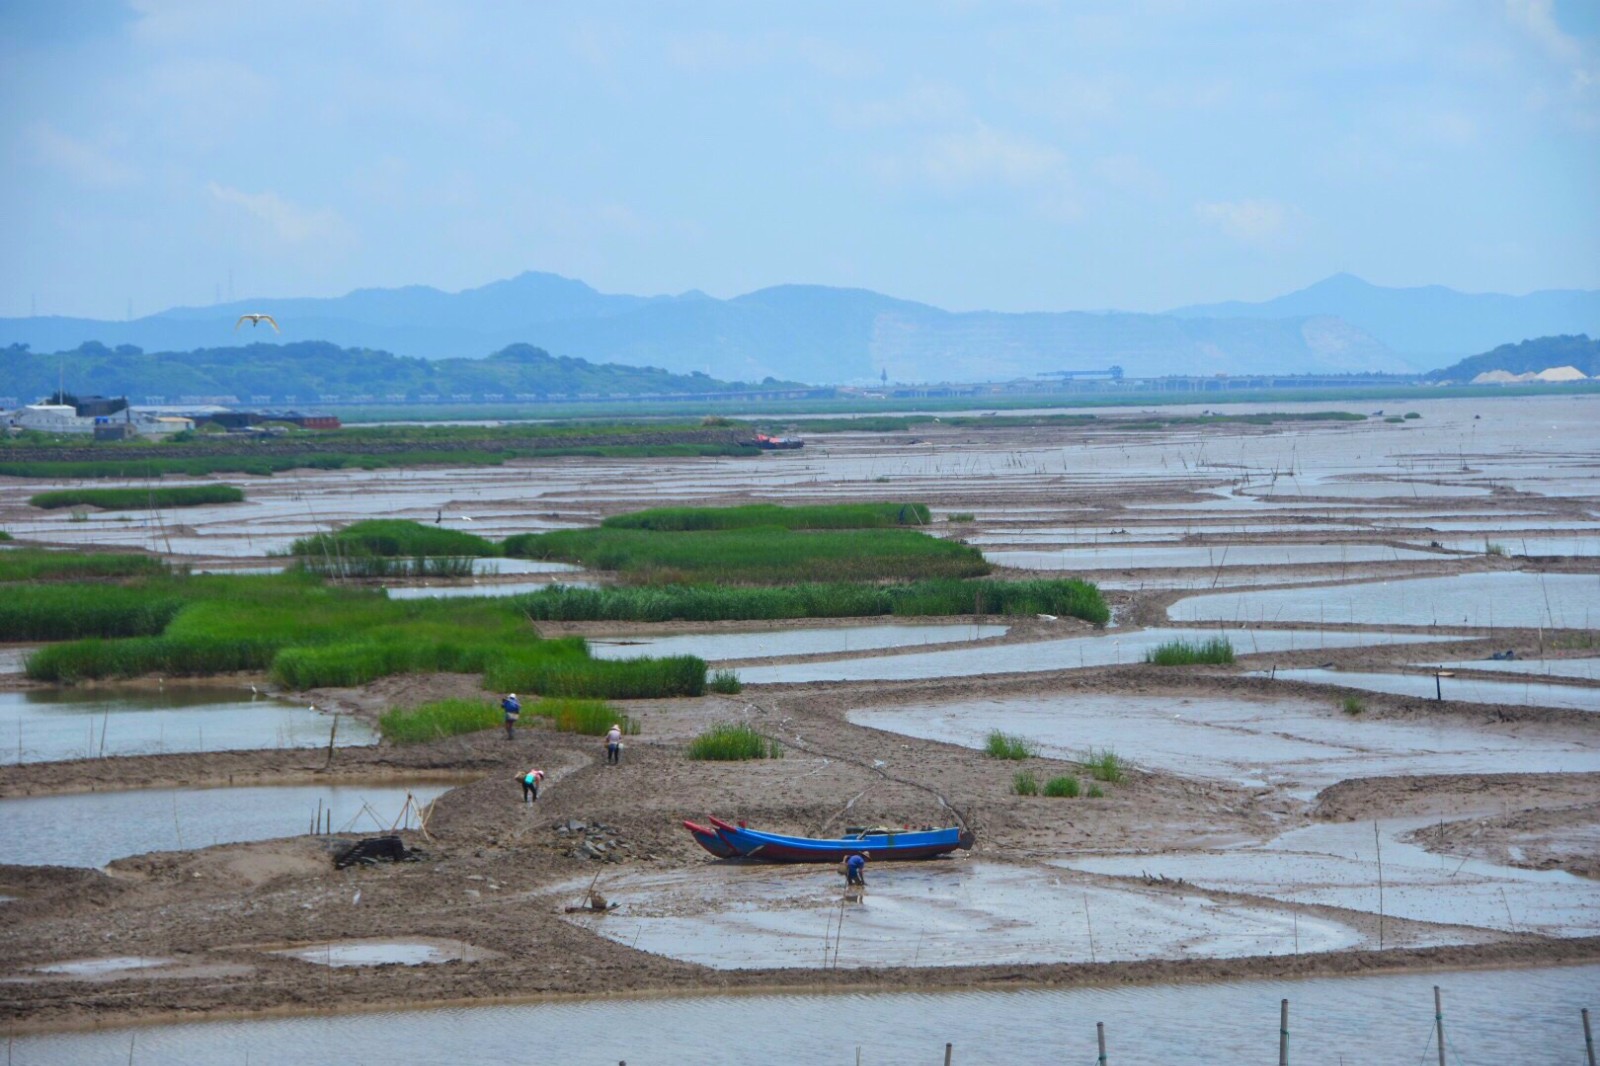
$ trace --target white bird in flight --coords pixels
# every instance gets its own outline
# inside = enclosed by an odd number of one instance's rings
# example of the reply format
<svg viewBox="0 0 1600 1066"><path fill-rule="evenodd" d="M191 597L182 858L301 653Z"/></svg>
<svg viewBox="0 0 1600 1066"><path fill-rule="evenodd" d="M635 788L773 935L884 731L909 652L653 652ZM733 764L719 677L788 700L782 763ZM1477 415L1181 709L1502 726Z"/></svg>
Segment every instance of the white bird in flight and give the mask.
<svg viewBox="0 0 1600 1066"><path fill-rule="evenodd" d="M235 329L237 330L247 319L254 327L265 321L271 325L276 333L281 331L275 320L270 314L260 313L247 313L241 315L236 322Z"/></svg>

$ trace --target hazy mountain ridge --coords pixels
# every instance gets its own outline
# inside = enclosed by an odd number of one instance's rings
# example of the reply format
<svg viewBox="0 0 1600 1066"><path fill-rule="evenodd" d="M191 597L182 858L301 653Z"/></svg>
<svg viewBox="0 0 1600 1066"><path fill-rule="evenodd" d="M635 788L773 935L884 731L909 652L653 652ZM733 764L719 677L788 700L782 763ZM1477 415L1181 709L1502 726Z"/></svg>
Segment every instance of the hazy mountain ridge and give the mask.
<svg viewBox="0 0 1600 1066"><path fill-rule="evenodd" d="M1427 380L1469 382L1479 374L1498 370L1514 374L1538 373L1550 369L1571 366L1591 378L1600 376L1600 340L1591 340L1586 334L1540 337L1514 344L1502 345L1492 350L1463 360L1452 366L1433 371L1426 375Z"/></svg>
<svg viewBox="0 0 1600 1066"><path fill-rule="evenodd" d="M1344 272L1303 289L1259 303L1231 302L1177 308L1169 313L1179 317L1227 319L1320 315L1344 319L1387 345L1393 351L1425 366L1487 351L1499 345L1547 335L1600 333L1600 290L1541 290L1521 296L1465 293L1442 286L1391 288L1374 285Z"/></svg>
<svg viewBox="0 0 1600 1066"><path fill-rule="evenodd" d="M1121 367L1128 376L1284 373L1415 372L1511 341L1553 333L1600 332L1600 292L1551 292L1519 297L1463 294L1439 287L1388 290L1343 274L1269 302L1204 305L1162 314L1111 312L954 312L865 290L784 284L721 301L698 292L650 297L601 293L579 280L532 272L455 294L424 286L359 290L334 298L253 299L209 307L182 307L126 322L60 318L0 319L0 345L26 343L38 351L74 350L86 340L158 351L187 351L255 343L327 342L337 347L435 359L474 359L519 343L586 360L706 374L724 380L780 379L825 384L874 381L884 374L897 381L967 381L1029 377L1058 370ZM244 312L270 312L283 329L234 325Z"/></svg>

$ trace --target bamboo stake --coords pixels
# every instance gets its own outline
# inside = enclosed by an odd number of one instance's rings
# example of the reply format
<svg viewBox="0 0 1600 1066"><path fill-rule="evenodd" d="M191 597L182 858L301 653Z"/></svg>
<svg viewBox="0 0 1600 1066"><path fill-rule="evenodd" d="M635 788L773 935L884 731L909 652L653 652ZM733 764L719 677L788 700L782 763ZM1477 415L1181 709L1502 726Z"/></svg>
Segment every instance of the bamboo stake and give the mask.
<svg viewBox="0 0 1600 1066"><path fill-rule="evenodd" d="M1288 1027L1289 999L1283 998L1280 1005L1280 1031L1279 1054L1279 1066L1288 1066L1289 1060L1289 1031Z"/></svg>
<svg viewBox="0 0 1600 1066"><path fill-rule="evenodd" d="M944 1066L951 1066L953 1045L947 1042L945 1046L944 1062Z"/></svg>
<svg viewBox="0 0 1600 1066"><path fill-rule="evenodd" d="M333 722L330 731L330 737L326 762L325 767L331 766L333 759L339 714L336 710L333 718Z"/></svg>
<svg viewBox="0 0 1600 1066"><path fill-rule="evenodd" d="M1445 1038L1444 1034L1440 986L1433 986L1435 1005L1435 1015L1437 1035L1438 1057L1439 1066L1446 1066Z"/></svg>
<svg viewBox="0 0 1600 1066"><path fill-rule="evenodd" d="M1384 943L1384 892L1381 857L1381 841L1377 820L1373 821L1375 845L1377 853L1378 889L1379 917L1379 948L1383 951Z"/></svg>
<svg viewBox="0 0 1600 1066"><path fill-rule="evenodd" d="M1098 1066L1106 1066L1107 1058L1105 1032L1105 1027L1103 1022L1097 1022L1098 1055L1097 1060Z"/></svg>
<svg viewBox="0 0 1600 1066"><path fill-rule="evenodd" d="M1596 1056L1588 1009L1583 1007L1581 1013L1587 1056L1588 1066L1596 1066Z"/></svg>

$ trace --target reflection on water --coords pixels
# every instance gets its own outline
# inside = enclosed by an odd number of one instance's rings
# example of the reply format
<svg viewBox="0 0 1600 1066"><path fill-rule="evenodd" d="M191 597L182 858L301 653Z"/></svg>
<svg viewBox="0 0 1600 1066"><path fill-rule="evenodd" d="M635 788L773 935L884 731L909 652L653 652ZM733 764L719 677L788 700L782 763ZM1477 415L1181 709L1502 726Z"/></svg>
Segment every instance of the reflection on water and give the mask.
<svg viewBox="0 0 1600 1066"><path fill-rule="evenodd" d="M1364 672L1321 669L1281 669L1276 671L1276 679L1303 681L1413 697L1518 706L1535 706L1600 711L1600 688L1534 682L1494 681L1463 677L1436 677L1432 675Z"/></svg>
<svg viewBox="0 0 1600 1066"><path fill-rule="evenodd" d="M201 848L217 844L296 836L308 833L319 811L331 811L332 831L369 834L416 826L418 813L406 804L408 791L417 805L425 805L452 786L435 782L408 786L305 786L143 790L0 799L0 822L6 826L5 862L22 865L101 866L116 858L150 852ZM109 777L105 786L115 789L117 781Z"/></svg>
<svg viewBox="0 0 1600 1066"><path fill-rule="evenodd" d="M709 662L810 654L861 651L978 640L1004 636L1010 629L1004 625L962 623L958 624L846 626L812 629L770 629L759 632L687 634L669 636L625 635L589 639L592 657L599 659L619 659L692 654Z"/></svg>
<svg viewBox="0 0 1600 1066"><path fill-rule="evenodd" d="M97 756L319 746L328 744L334 718L304 705L251 694L245 690L177 686L153 691L147 689L39 690L0 693L0 764L90 758ZM347 716L340 716L336 741L339 746L374 744L378 734L369 726Z"/></svg>
<svg viewBox="0 0 1600 1066"><path fill-rule="evenodd" d="M1330 588L1281 589L1191 597L1177 601L1167 610L1170 620L1185 622L1213 621L1261 624L1296 622L1324 624L1556 628L1593 628L1600 623L1600 575L1502 572L1362 583Z"/></svg>
<svg viewBox="0 0 1600 1066"><path fill-rule="evenodd" d="M1326 785L1349 778L1407 774L1600 772L1600 745L1524 730L1513 736L1486 732L1474 722L1420 724L1396 719L1351 720L1332 705L1291 698L1278 701L1148 696L1132 701L1120 696L1075 692L1070 695L953 702L848 712L849 721L886 731L982 749L992 729L1028 738L1052 758L1079 759L1090 748L1111 749L1136 766L1258 787L1276 785L1308 799Z"/></svg>
<svg viewBox="0 0 1600 1066"><path fill-rule="evenodd" d="M242 1063L250 1050L258 1061L294 1062L299 1066L341 1066L354 1061L450 1066L465 1062L525 1062L531 1057L554 1063L726 1066L783 1062L831 1064L873 1066L924 1066L941 1061L945 1043L953 1044L953 1063L1094 1063L1097 1054L1096 1023L1104 1023L1109 1063L1115 1064L1272 1062L1279 1042L1280 1001L1290 1000L1289 1029L1296 1063L1412 1063L1429 1050L1434 1020L1433 986L1441 987L1447 1049L1456 1063L1583 1061L1581 1009L1594 1006L1600 965L1329 978L982 992L715 996L635 1000L615 999L161 1026L15 1037L11 1044L17 1063L45 1066L91 1063Z"/></svg>
<svg viewBox="0 0 1600 1066"><path fill-rule="evenodd" d="M1229 639L1238 655L1277 651L1356 647L1463 639L1375 632L1199 629L1156 629L1017 644L1003 644L830 662L741 667L737 674L744 683L767 683L848 680L897 680L1056 670L1143 662L1144 653L1172 640L1200 643L1219 637Z"/></svg>

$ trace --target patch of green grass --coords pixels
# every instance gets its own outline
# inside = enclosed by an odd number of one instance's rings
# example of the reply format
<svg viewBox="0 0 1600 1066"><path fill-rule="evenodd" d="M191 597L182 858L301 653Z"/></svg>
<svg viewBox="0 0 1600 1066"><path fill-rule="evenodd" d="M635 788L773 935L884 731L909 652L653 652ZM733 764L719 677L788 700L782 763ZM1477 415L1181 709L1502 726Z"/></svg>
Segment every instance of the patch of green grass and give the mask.
<svg viewBox="0 0 1600 1066"><path fill-rule="evenodd" d="M1037 754L1037 744L1026 738L1005 733L999 730L991 730L986 737L984 753L993 758L1018 761L1033 757Z"/></svg>
<svg viewBox="0 0 1600 1066"><path fill-rule="evenodd" d="M708 690L721 694L736 694L742 691L742 684L735 672L731 670L718 670L710 678L707 683Z"/></svg>
<svg viewBox="0 0 1600 1066"><path fill-rule="evenodd" d="M1043 787L1043 794L1048 797L1059 798L1077 798L1080 793L1080 784L1076 777L1069 775L1051 777Z"/></svg>
<svg viewBox="0 0 1600 1066"><path fill-rule="evenodd" d="M323 560L367 556L394 557L479 557L499 555L499 547L484 538L461 531L409 520L391 519L377 519L358 522L331 534L321 534L297 540L290 547L290 555Z"/></svg>
<svg viewBox="0 0 1600 1066"><path fill-rule="evenodd" d="M1033 796L1038 794L1039 790L1038 782L1034 773L1028 770L1018 771L1013 777L1012 785L1014 794L1024 796Z"/></svg>
<svg viewBox="0 0 1600 1066"><path fill-rule="evenodd" d="M975 514L971 512L952 512L946 516L946 521L950 523L969 523L975 521Z"/></svg>
<svg viewBox="0 0 1600 1066"><path fill-rule="evenodd" d="M559 731L591 736L605 736L612 724L618 724L625 735L637 735L640 731L639 723L602 700L586 699L542 698L524 710L534 716L546 719Z"/></svg>
<svg viewBox="0 0 1600 1066"><path fill-rule="evenodd" d="M611 517L602 521L601 526L608 529L633 529L669 532L745 529L763 527L791 529L860 529L899 526L925 526L931 521L928 509L924 504L884 502L802 506L784 506L765 504L720 508L661 508Z"/></svg>
<svg viewBox="0 0 1600 1066"><path fill-rule="evenodd" d="M1124 768L1119 756L1110 748L1104 749L1090 749L1082 763L1085 768L1096 781L1112 784L1119 783L1124 778Z"/></svg>
<svg viewBox="0 0 1600 1066"><path fill-rule="evenodd" d="M391 743L405 744L422 742L442 737L480 731L496 727L503 722L502 712L496 704L485 700L449 699L425 704L410 710L394 709L382 714L378 723L383 738Z"/></svg>
<svg viewBox="0 0 1600 1066"><path fill-rule="evenodd" d="M770 741L748 725L723 723L714 725L692 740L686 752L688 759L704 761L737 761L781 757L781 747L774 741Z"/></svg>
<svg viewBox="0 0 1600 1066"><path fill-rule="evenodd" d="M1091 784L1086 791L1085 796L1091 799L1098 799L1104 797L1104 793L1098 784Z"/></svg>
<svg viewBox="0 0 1600 1066"><path fill-rule="evenodd" d="M1027 616L1040 613L1076 617L1100 625L1109 620L1109 610L1095 585L1069 578L1065 580L993 581L935 580L888 585L860 582L803 583L772 587L732 587L711 584L588 588L554 585L540 591L512 598L517 609L535 621L662 621L767 620L816 617L937 616L980 614Z"/></svg>
<svg viewBox="0 0 1600 1066"><path fill-rule="evenodd" d="M328 577L373 579L380 578L466 578L475 574L475 557L453 556L437 557L429 556L407 557L342 555L322 557L312 555L299 558L293 565L296 569Z"/></svg>
<svg viewBox="0 0 1600 1066"><path fill-rule="evenodd" d="M1361 698L1354 696L1345 696L1341 702L1341 710L1347 715L1356 716L1364 713L1367 708L1365 703Z"/></svg>
<svg viewBox="0 0 1600 1066"><path fill-rule="evenodd" d="M71 583L18 585L0 590L0 642L60 641L91 637L106 638L152 636L161 633L185 605L185 600L168 582L126 588L120 585Z"/></svg>
<svg viewBox="0 0 1600 1066"><path fill-rule="evenodd" d="M10 533L0 529L0 542L5 542L12 541L13 537Z"/></svg>
<svg viewBox="0 0 1600 1066"><path fill-rule="evenodd" d="M1234 650L1228 638L1216 637L1201 643L1196 643L1182 640L1165 643L1146 652L1144 662L1164 666L1202 664L1232 664L1235 660Z"/></svg>
<svg viewBox="0 0 1600 1066"><path fill-rule="evenodd" d="M605 699L628 699L662 697L691 697L704 695L706 667L703 660L690 656L618 660L595 660L584 657L553 658L536 650L503 655L490 663L484 675L489 688L506 691L535 691L547 696Z"/></svg>
<svg viewBox="0 0 1600 1066"><path fill-rule="evenodd" d="M1505 557L1508 553L1504 545L1499 543L1485 541L1485 554L1488 556Z"/></svg>
<svg viewBox="0 0 1600 1066"><path fill-rule="evenodd" d="M867 581L974 577L990 570L978 549L907 529L796 530L776 526L670 533L642 529L598 528L515 535L503 542L507 555L572 562L589 569L614 572L632 584L664 584L712 581L719 583L779 584L838 579Z"/></svg>
<svg viewBox="0 0 1600 1066"><path fill-rule="evenodd" d="M244 498L243 490L231 485L202 485L166 487L61 490L36 494L28 500L32 506L48 509L85 505L107 510L144 510L241 502Z"/></svg>
<svg viewBox="0 0 1600 1066"><path fill-rule="evenodd" d="M0 582L9 582L162 576L170 573L171 568L161 560L147 556L129 553L85 553L25 547L0 552ZM0 591L0 601L11 594L13 590Z"/></svg>

